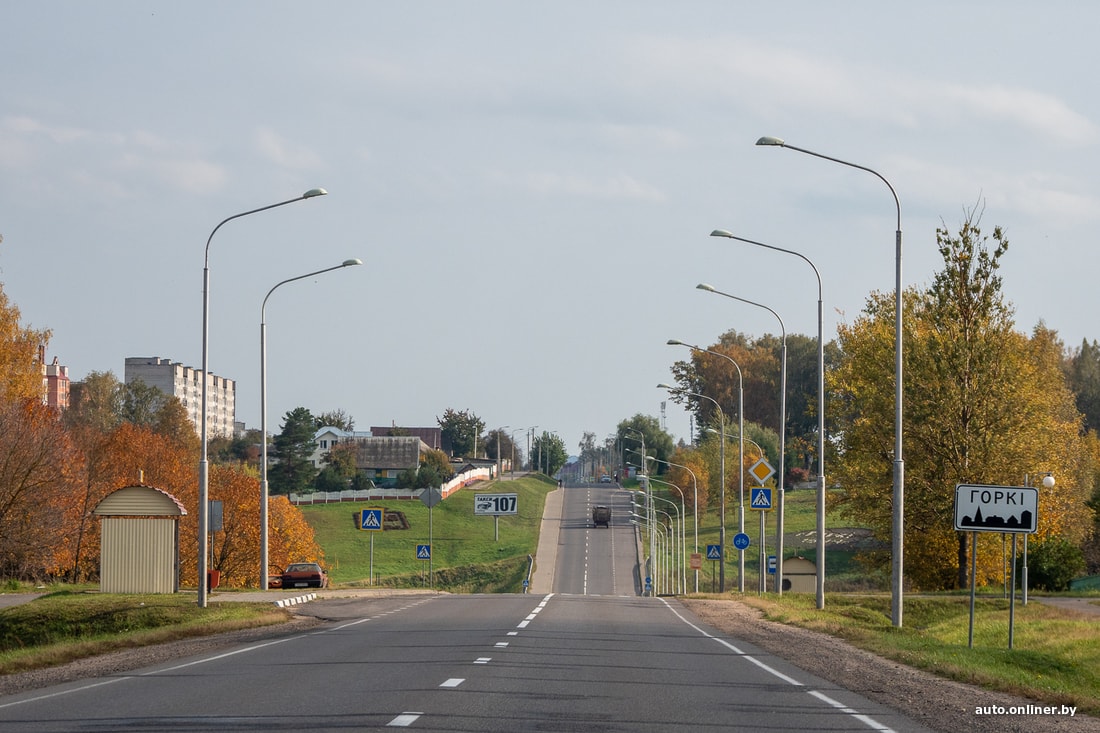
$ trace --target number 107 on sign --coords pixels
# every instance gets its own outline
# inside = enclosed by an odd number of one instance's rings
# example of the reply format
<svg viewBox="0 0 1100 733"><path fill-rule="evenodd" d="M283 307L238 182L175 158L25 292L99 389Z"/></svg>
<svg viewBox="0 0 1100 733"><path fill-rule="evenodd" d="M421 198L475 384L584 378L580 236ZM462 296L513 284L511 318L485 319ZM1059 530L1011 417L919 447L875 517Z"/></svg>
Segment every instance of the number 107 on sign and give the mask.
<svg viewBox="0 0 1100 733"><path fill-rule="evenodd" d="M477 494L474 499L474 515L512 515L517 514L517 494Z"/></svg>

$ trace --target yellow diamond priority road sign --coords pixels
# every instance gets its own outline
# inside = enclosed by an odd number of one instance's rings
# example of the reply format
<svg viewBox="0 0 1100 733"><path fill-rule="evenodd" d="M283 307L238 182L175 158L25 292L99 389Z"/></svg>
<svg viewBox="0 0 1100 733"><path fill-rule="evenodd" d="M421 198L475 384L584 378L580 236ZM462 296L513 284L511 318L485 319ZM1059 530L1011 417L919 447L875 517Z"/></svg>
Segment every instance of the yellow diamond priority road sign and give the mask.
<svg viewBox="0 0 1100 733"><path fill-rule="evenodd" d="M761 459L750 467L749 471L761 486L775 473L774 469L765 459Z"/></svg>

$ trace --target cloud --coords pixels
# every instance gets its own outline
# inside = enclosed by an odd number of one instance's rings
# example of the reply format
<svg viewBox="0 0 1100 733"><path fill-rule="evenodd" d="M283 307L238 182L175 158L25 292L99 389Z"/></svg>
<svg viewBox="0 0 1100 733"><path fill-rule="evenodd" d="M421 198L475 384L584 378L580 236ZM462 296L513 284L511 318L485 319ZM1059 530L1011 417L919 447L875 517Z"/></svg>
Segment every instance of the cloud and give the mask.
<svg viewBox="0 0 1100 733"><path fill-rule="evenodd" d="M274 131L269 128L259 128L256 133L256 146L259 152L267 159L283 167L298 170L320 168L322 158L313 151L302 146L295 145Z"/></svg>
<svg viewBox="0 0 1100 733"><path fill-rule="evenodd" d="M555 196L559 195L608 200L630 200L663 203L666 199L665 193L656 188L625 174L618 174L604 179L594 179L574 174L544 173L530 173L520 177L517 183L528 190L538 194Z"/></svg>

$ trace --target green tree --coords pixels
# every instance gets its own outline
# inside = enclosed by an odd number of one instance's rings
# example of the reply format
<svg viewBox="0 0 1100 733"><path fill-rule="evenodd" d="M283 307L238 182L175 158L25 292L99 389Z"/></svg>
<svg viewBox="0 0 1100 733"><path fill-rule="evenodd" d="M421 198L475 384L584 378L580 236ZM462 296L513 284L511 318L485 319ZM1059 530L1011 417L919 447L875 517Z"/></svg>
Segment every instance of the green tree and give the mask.
<svg viewBox="0 0 1100 733"><path fill-rule="evenodd" d="M513 454L514 449L514 445L511 437L507 430L501 429L492 429L484 437L485 448L484 451L486 457L496 460L500 457L506 460L510 460Z"/></svg>
<svg viewBox="0 0 1100 733"><path fill-rule="evenodd" d="M953 530L954 488L957 484L1019 485L1025 474L1049 470L1059 473L1059 492L1047 492L1040 500L1041 535L1072 532L1067 517L1083 510L1086 452L1079 439L1080 422L1061 372L1060 351L1052 333L1040 327L1031 339L1013 329L1012 309L1003 299L998 268L1009 244L1001 228L995 228L990 247L971 211L956 236L941 227L936 236L944 266L927 290L905 292L905 528L906 578L914 587L934 589L965 585L968 573L966 536ZM843 360L830 380L839 395L836 403L843 420L842 456L834 471L845 490L839 503L846 514L870 525L884 542L892 532L892 432L882 427L892 424L894 381L892 371L894 314L892 294L875 293L856 323L839 328ZM980 567L979 582L995 575L992 552L978 552L990 562ZM885 565L889 558L881 554L872 559Z"/></svg>
<svg viewBox="0 0 1100 733"><path fill-rule="evenodd" d="M619 444L629 449L640 452L642 448L642 440L639 434L644 435L644 443L646 454L665 462L670 460L675 448L672 436L662 429L658 419L654 417L638 413L631 417L620 422L617 427L616 434ZM626 453L626 461L635 465L641 465L641 458L637 452Z"/></svg>
<svg viewBox="0 0 1100 733"><path fill-rule="evenodd" d="M66 425L72 427L77 425L105 432L112 431L122 423L123 405L123 389L121 383L111 371L103 372L92 371L80 382L71 386L70 407L63 414L63 419Z"/></svg>
<svg viewBox="0 0 1100 733"><path fill-rule="evenodd" d="M326 427L334 427L349 432L354 431L354 419L343 410L338 409L333 411L320 414L315 419L315 426L317 430Z"/></svg>
<svg viewBox="0 0 1100 733"><path fill-rule="evenodd" d="M299 407L287 412L281 432L274 437L273 448L269 455L275 459L268 471L269 487L272 494L309 493L317 472L310 459L316 447L314 436L316 432L314 418L307 408Z"/></svg>
<svg viewBox="0 0 1100 733"><path fill-rule="evenodd" d="M1079 349L1067 358L1064 368L1069 386L1075 392L1077 409L1085 416L1085 429L1096 431L1100 426L1100 345L1094 340L1091 344L1084 339Z"/></svg>
<svg viewBox="0 0 1100 733"><path fill-rule="evenodd" d="M563 467L568 459L568 456L564 442L559 436L544 431L541 435L535 437L531 449L531 456L536 466L536 470L545 471L547 476L553 476Z"/></svg>
<svg viewBox="0 0 1100 733"><path fill-rule="evenodd" d="M485 442L480 436L485 427L485 423L469 410L458 411L448 407L441 418L437 417L437 421L441 428L441 435L444 445L449 444L452 456L477 458L476 453L478 449L485 450Z"/></svg>
<svg viewBox="0 0 1100 733"><path fill-rule="evenodd" d="M356 462L357 448L355 442L348 441L335 444L325 455L322 460L324 465L314 480L314 487L316 491L333 492L353 488L358 471Z"/></svg>

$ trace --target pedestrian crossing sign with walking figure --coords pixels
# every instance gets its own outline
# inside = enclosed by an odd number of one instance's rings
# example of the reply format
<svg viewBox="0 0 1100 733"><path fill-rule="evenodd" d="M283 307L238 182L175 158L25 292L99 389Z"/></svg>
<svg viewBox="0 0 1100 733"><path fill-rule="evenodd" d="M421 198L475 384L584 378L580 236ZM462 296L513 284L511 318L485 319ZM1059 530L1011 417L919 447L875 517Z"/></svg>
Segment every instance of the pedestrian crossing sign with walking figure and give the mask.
<svg viewBox="0 0 1100 733"><path fill-rule="evenodd" d="M751 492L751 500L750 505L752 510L761 510L766 511L772 509L772 491L768 488L753 488Z"/></svg>
<svg viewBox="0 0 1100 733"><path fill-rule="evenodd" d="M382 531L384 526L384 509L379 508L375 509L362 509L361 516L360 529L370 531Z"/></svg>

